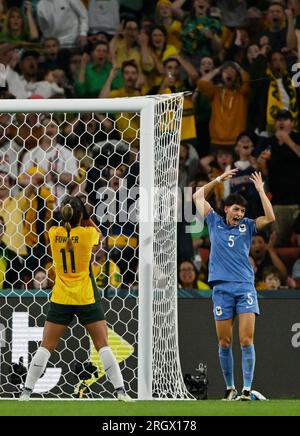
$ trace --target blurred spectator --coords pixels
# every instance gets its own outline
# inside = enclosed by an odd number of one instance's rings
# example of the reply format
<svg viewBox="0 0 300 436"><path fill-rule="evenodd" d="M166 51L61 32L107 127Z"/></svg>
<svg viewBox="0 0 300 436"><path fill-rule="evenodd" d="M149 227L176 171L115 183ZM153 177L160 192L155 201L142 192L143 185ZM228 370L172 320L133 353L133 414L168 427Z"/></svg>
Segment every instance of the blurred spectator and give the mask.
<svg viewBox="0 0 300 436"><path fill-rule="evenodd" d="M128 286L136 282L136 277L138 258L137 221L128 219L128 211L126 203L128 198L125 175L126 166L121 166L115 169L109 168L106 182L102 189L98 191L98 203L96 209L97 216L101 217L101 230L104 237L102 243L102 247L107 253L110 252L110 257L116 264L119 268L123 278L122 282ZM126 198L125 203L122 198Z"/></svg>
<svg viewBox="0 0 300 436"><path fill-rule="evenodd" d="M234 42L227 50L226 59L231 60L236 62L240 65L247 71L249 66L249 57L248 55L249 47L257 47L259 53L259 47L255 44L251 44L250 35L249 37L248 29L244 28L237 28L232 35L234 38ZM252 50L250 50L250 54L252 54ZM251 55L250 58L251 60Z"/></svg>
<svg viewBox="0 0 300 436"><path fill-rule="evenodd" d="M262 32L261 36L261 40L262 38L266 39L267 44L270 45L273 51L280 51L282 48L287 46L287 35L286 18L284 6L279 2L272 2L268 9L267 22L267 29ZM288 20L288 25L290 22Z"/></svg>
<svg viewBox="0 0 300 436"><path fill-rule="evenodd" d="M6 232L6 228L4 220L2 216L0 216L0 289L16 289L21 288L21 282L19 278L18 272L19 272L18 266L16 262L16 254L8 248L4 242L3 243L3 238Z"/></svg>
<svg viewBox="0 0 300 436"><path fill-rule="evenodd" d="M281 274L279 270L275 267L272 266L265 269L264 268L263 275L263 281L264 289L267 290L279 290L281 286Z"/></svg>
<svg viewBox="0 0 300 436"><path fill-rule="evenodd" d="M93 274L95 278L97 286L101 289L107 289L107 287L120 288L122 281L122 277L120 273L120 270L116 264L114 263L112 259L109 259L109 255L101 248L101 245L99 245L94 247L93 251L94 255L94 260L92 264L92 268Z"/></svg>
<svg viewBox="0 0 300 436"><path fill-rule="evenodd" d="M210 133L212 145L212 151L216 151L221 145L233 149L237 138L240 133L246 129L248 101L248 97L250 90L249 84L247 83L248 75L236 64L232 62L227 62L221 67L203 76L198 82L198 89L212 102L212 114L210 122ZM221 73L221 86L215 85L212 81L217 74Z"/></svg>
<svg viewBox="0 0 300 436"><path fill-rule="evenodd" d="M134 61L138 67L140 75L145 68L147 72L152 65L147 48L147 38L146 34L143 34L144 38L140 41L139 32L139 23L133 18L129 18L123 22L122 22L115 36L111 41L110 46L113 65L119 68L125 63L123 62ZM141 42L143 50L141 50L139 45Z"/></svg>
<svg viewBox="0 0 300 436"><path fill-rule="evenodd" d="M274 52L269 55L269 63L265 54L259 54L252 63L250 70L250 79L253 81L251 86L252 90L249 108L249 125L252 131L256 129L262 133L273 134L276 120L276 113L280 110L289 110L298 126L299 108L299 90L293 86L292 80L287 69L286 61L284 55L280 52Z"/></svg>
<svg viewBox="0 0 300 436"><path fill-rule="evenodd" d="M32 13L32 5L30 1L25 1L24 6L26 10L26 14L27 22L24 18L21 11L18 7L13 7L8 10L6 14L6 17L2 31L0 34L0 41L8 42L20 45L28 41L37 41L39 36L38 29L34 20Z"/></svg>
<svg viewBox="0 0 300 436"><path fill-rule="evenodd" d="M45 72L44 78L45 79L40 81L36 84L33 97L39 96L46 99L53 98L55 95L56 99L59 95L63 97L64 97L64 89L58 85L59 75L59 71L63 71L61 70L55 69L53 70L49 70Z"/></svg>
<svg viewBox="0 0 300 436"><path fill-rule="evenodd" d="M40 59L40 66L42 66L43 70L46 71L52 69L56 69L60 67L60 62L59 64L58 56L60 48L60 44L58 39L55 37L51 36L49 37L44 39L43 44L43 48L44 50L42 59Z"/></svg>
<svg viewBox="0 0 300 436"><path fill-rule="evenodd" d="M137 64L133 61L126 61L122 66L122 71L123 87L117 90L111 90L113 80L115 79L117 72L116 68L112 69L100 93L100 98L111 98L130 97L139 96L143 93L138 89L139 71ZM120 114L114 114L117 121L117 128L122 136L122 139L130 143L138 139L139 123L139 117L131 113L124 113Z"/></svg>
<svg viewBox="0 0 300 436"><path fill-rule="evenodd" d="M150 89L149 94L151 95L193 91L198 75L196 70L190 62L178 55L174 57L170 57L164 61L164 77L161 83L157 86ZM196 129L194 109L193 101L191 95L186 95L184 98L183 113L181 133L181 141L188 141L194 145L196 145ZM186 80L182 80L183 73L187 76Z"/></svg>
<svg viewBox="0 0 300 436"><path fill-rule="evenodd" d="M21 259L27 255L27 253L23 228L23 214L26 210L26 201L24 200L24 191L17 196L12 196L11 191L16 181L9 175L9 165L1 165L0 170L0 179L1 183L0 192L0 215L4 221L5 229L5 233L2 239L6 246L15 253L18 258ZM31 190L26 187L25 193L30 194Z"/></svg>
<svg viewBox="0 0 300 436"><path fill-rule="evenodd" d="M10 114L1 114L0 117L0 169L6 168L5 169L10 172L8 173L15 178L17 178L19 171L19 165L20 153L23 147L15 141L14 135L15 131L12 131L11 126L13 122L13 116Z"/></svg>
<svg viewBox="0 0 300 436"><path fill-rule="evenodd" d="M263 270L267 267L275 266L280 272L282 281L285 282L287 275L287 270L284 264L279 257L276 252L274 247L276 240L276 236L275 232L272 233L269 242L265 234L260 232L253 236L251 249L250 254L256 263L257 269L256 277L257 281L263 281Z"/></svg>
<svg viewBox="0 0 300 436"><path fill-rule="evenodd" d="M182 288L186 290L210 290L210 287L205 283L200 280L198 280L198 273L193 262L188 260L185 260L180 263L179 268L179 274L178 278L179 286Z"/></svg>
<svg viewBox="0 0 300 436"><path fill-rule="evenodd" d="M33 279L32 288L36 290L45 290L49 289L49 283L46 271L42 268L39 268L34 271L34 275Z"/></svg>
<svg viewBox="0 0 300 436"><path fill-rule="evenodd" d="M32 279L34 271L39 267L44 267L47 256L47 248L49 244L48 231L52 224L52 215L55 205L55 199L48 188L45 185L45 171L41 168L37 166L33 166L20 175L19 180L20 185L25 185L24 180L26 177L26 187L27 191L24 200L24 231L25 239L28 255L26 259L26 270L24 273L25 281Z"/></svg>
<svg viewBox="0 0 300 436"><path fill-rule="evenodd" d="M88 6L88 10L89 30L94 33L99 32L105 32L112 37L115 33L120 23L120 14L119 16L120 0L89 0Z"/></svg>
<svg viewBox="0 0 300 436"><path fill-rule="evenodd" d="M28 50L22 53L17 51L12 54L11 60L7 68L7 78L8 89L16 98L21 99L25 99L37 93L35 91L38 84L38 61L40 56L38 52L33 50ZM20 69L20 75L16 69L20 57L19 67Z"/></svg>
<svg viewBox="0 0 300 436"><path fill-rule="evenodd" d="M32 277L32 272L45 253L47 244L46 241L45 226L50 224L51 211L53 208L53 200L48 190L40 188L45 178L37 169L33 169L29 172L30 178L23 191L15 197L11 197L12 180L6 172L0 172L2 183L0 191L1 208L0 215L3 219L5 226L5 233L2 239L5 244L14 254L11 260L11 268L18 274L14 278L13 286L16 288L22 287L26 276L26 281ZM23 263L26 258L27 267L24 271Z"/></svg>
<svg viewBox="0 0 300 436"><path fill-rule="evenodd" d="M39 145L32 150L25 153L22 160L22 164L20 173L23 174L22 181L22 186L26 185L28 178L24 173L33 167L38 166L43 170L46 178L46 183L50 188L57 202L66 194L71 187L71 185L78 173L78 163L73 154L72 150L65 146L63 146L58 143L59 127L59 122L54 115L50 115L45 114L41 121L44 127L44 135L39 144Z"/></svg>
<svg viewBox="0 0 300 436"><path fill-rule="evenodd" d="M197 144L196 148L198 153L201 158L209 154L210 143L210 139L209 126L211 115L211 103L207 97L201 92L196 88L193 95L193 99L194 103L195 111L197 135ZM213 58L209 57L203 57L201 60L199 69L200 77L201 78L214 70L215 66Z"/></svg>
<svg viewBox="0 0 300 436"><path fill-rule="evenodd" d="M220 51L222 47L222 43L220 38L222 34L222 27L219 20L209 17L210 0L193 0L193 8L186 18L183 24L182 35L183 53L189 56L197 58L198 63L199 57L210 56Z"/></svg>
<svg viewBox="0 0 300 436"><path fill-rule="evenodd" d="M165 70L164 66L164 62L168 59L177 55L178 51L176 47L168 44L167 37L167 32L165 27L156 25L152 27L152 28L150 33L148 47L151 60L147 65L147 82L150 87L160 85L164 78Z"/></svg>
<svg viewBox="0 0 300 436"><path fill-rule="evenodd" d="M75 82L77 81L80 71L81 67L81 59L83 55L77 51L71 52L67 51L66 53L66 57L64 67L62 66L66 72L66 75L71 85L75 86Z"/></svg>
<svg viewBox="0 0 300 436"><path fill-rule="evenodd" d="M257 7L253 6L248 8L247 15L247 19L249 35L250 35L251 41L255 41L258 43L261 34L264 29L263 26L264 25L262 17L263 15L262 10ZM250 3L253 4L253 2Z"/></svg>
<svg viewBox="0 0 300 436"><path fill-rule="evenodd" d="M75 84L75 91L79 97L88 98L97 98L105 83L113 67L109 60L109 45L104 42L97 42L93 47L90 56L85 52L81 58L81 65L78 78ZM121 88L123 84L121 74L119 71L111 84L111 89L117 89Z"/></svg>
<svg viewBox="0 0 300 436"><path fill-rule="evenodd" d="M157 24L164 26L167 32L167 44L168 44L177 48L178 52L180 52L182 44L181 41L181 37L182 25L181 21L174 19L174 15L172 7L172 2L169 0L158 0L156 7L156 20Z"/></svg>
<svg viewBox="0 0 300 436"><path fill-rule="evenodd" d="M256 218L259 216L263 215L263 211L258 193L250 179L251 174L255 172L257 168L255 160L252 155L254 147L251 137L248 132L242 132L237 139L236 148L236 152L238 156L238 160L233 163L234 167L239 169L239 172L231 178L229 182L230 188L230 193L239 193L248 201L247 210L247 216L250 218Z"/></svg>
<svg viewBox="0 0 300 436"><path fill-rule="evenodd" d="M44 39L55 35L58 39L62 47L72 47L78 44L85 45L87 41L88 23L88 14L86 9L81 0L40 0L37 6L37 13L39 26Z"/></svg>
<svg viewBox="0 0 300 436"><path fill-rule="evenodd" d="M179 188L183 191L187 187L189 186L190 182L194 180L199 171L199 158L194 148L191 144L181 143L180 147L179 164L179 180L178 184Z"/></svg>
<svg viewBox="0 0 300 436"><path fill-rule="evenodd" d="M185 206L187 201L185 189L195 178L199 171L199 158L195 149L191 144L181 143L180 147L178 183L179 190L179 194L177 206L178 214L177 230L178 246L178 259L180 260L189 258L193 258L194 254L193 244L191 232L187 231L190 222L186 221L190 218L185 215Z"/></svg>
<svg viewBox="0 0 300 436"><path fill-rule="evenodd" d="M270 192L272 193L272 201L276 218L274 225L278 237L277 244L280 246L285 246L290 244L290 238L293 226L300 211L299 200L300 172L300 137L298 133L293 132L294 124L293 118L291 113L287 111L281 111L276 114L275 135L269 138L264 141L264 149L269 148L271 152L270 158L267 163L267 168ZM283 170L283 162L286 169L287 170Z"/></svg>

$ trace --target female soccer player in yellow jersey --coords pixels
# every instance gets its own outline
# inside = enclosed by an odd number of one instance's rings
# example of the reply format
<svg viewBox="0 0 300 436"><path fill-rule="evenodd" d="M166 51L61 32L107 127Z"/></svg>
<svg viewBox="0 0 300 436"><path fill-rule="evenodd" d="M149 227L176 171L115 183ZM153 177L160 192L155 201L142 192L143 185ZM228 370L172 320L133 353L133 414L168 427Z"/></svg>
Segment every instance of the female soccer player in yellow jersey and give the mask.
<svg viewBox="0 0 300 436"><path fill-rule="evenodd" d="M62 200L61 210L64 226L52 227L49 231L49 237L56 274L55 282L52 293L50 307L45 324L42 342L31 362L27 376L24 389L19 399L24 401L29 399L36 383L43 373L51 354L55 349L61 337L76 314L81 324L85 326L92 340L102 362L107 375L115 389L117 398L121 401L133 401L125 391L123 378L118 364L108 344L107 327L98 290L90 268L93 246L98 245L100 237L100 231L90 218L82 201L77 197L68 196Z"/></svg>

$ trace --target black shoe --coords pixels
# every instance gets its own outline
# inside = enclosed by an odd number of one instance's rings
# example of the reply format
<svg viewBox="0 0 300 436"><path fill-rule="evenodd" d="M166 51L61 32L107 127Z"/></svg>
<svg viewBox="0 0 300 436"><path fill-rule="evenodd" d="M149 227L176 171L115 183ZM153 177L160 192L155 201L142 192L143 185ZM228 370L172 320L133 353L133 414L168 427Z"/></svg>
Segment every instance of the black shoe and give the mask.
<svg viewBox="0 0 300 436"><path fill-rule="evenodd" d="M241 401L251 401L251 391L245 390L244 390L243 389L242 394L240 398Z"/></svg>
<svg viewBox="0 0 300 436"><path fill-rule="evenodd" d="M235 401L238 397L238 393L236 389L227 389L225 392L224 397L222 401Z"/></svg>

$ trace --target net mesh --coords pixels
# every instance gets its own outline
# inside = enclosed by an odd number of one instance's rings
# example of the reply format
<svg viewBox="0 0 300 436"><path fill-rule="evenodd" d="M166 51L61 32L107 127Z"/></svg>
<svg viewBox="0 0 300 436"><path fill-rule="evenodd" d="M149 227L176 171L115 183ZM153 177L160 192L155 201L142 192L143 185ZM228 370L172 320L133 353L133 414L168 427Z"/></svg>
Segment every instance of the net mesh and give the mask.
<svg viewBox="0 0 300 436"><path fill-rule="evenodd" d="M119 113L117 105L114 113L74 113L54 113L0 114L0 190L1 210L0 214L1 234L0 273L0 398L18 397L29 364L42 338L42 333L50 295L55 278L47 231L51 226L60 222L59 206L65 194L81 195L103 235L102 243L94 249L92 268L100 292L109 328L109 343L120 365L125 382L125 387L133 397L137 397L138 375L137 371L138 349L138 296L139 230L138 216L140 156L144 147L140 142L140 113ZM177 330L176 224L177 186L180 124L183 99L181 95L155 98L155 141L154 239L153 278L153 396L160 398L188 398L182 378L178 353ZM97 353L89 337L76 318L67 330L56 351L52 354L43 377L38 381L34 392L37 397L50 398L113 398L112 387L106 377Z"/></svg>

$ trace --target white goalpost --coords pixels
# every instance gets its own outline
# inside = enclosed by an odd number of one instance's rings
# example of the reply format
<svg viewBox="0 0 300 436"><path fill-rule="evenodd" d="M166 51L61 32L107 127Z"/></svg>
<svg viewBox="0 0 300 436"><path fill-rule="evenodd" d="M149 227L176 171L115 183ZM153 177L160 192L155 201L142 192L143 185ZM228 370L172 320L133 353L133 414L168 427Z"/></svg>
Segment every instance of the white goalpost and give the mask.
<svg viewBox="0 0 300 436"><path fill-rule="evenodd" d="M128 392L138 400L165 399L192 399L184 384L179 357L177 309L177 208L179 153L183 94L117 99L1 100L0 119L0 174L9 195L2 200L2 213L5 228L3 240L11 257L2 276L2 288L0 292L0 399L16 398L22 386L21 368L27 368L40 341L50 292L37 283L38 272L44 273L49 288L54 276L47 238L47 228L53 224L52 215L57 210L61 199L67 193L87 196L94 217L105 234L103 245L95 255L93 266L96 272L109 328L109 342L120 364ZM113 394L89 338L76 320L69 328L58 349L51 357L45 373L36 386L33 398L112 398ZM73 368L91 362L97 370L84 378ZM45 143L45 153L56 152L48 161L36 153L37 147ZM120 217L130 203L127 218L122 221Z"/></svg>

